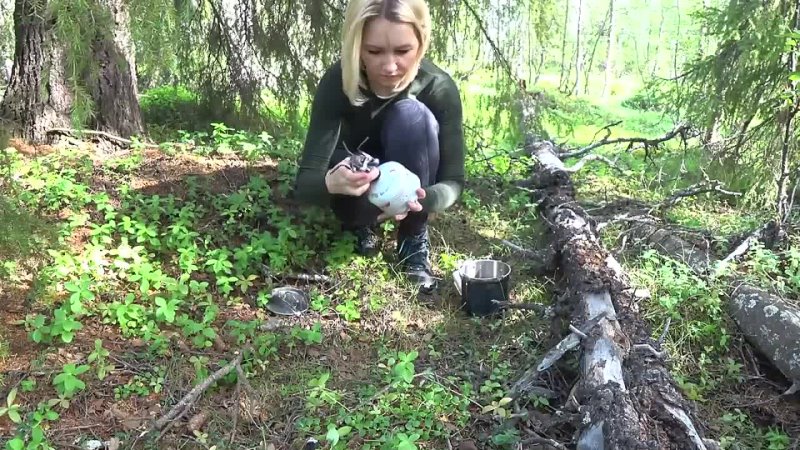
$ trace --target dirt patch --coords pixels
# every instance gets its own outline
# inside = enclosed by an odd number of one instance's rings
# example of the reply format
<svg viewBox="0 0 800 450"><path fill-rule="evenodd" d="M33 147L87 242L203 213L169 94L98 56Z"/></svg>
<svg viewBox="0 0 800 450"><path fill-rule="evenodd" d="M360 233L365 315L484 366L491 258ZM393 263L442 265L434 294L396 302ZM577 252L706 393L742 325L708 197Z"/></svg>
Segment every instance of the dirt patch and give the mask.
<svg viewBox="0 0 800 450"><path fill-rule="evenodd" d="M200 178L203 189L216 194L231 192L246 184L251 176L256 174L264 177L269 181L275 181L277 162L266 158L262 161L254 163L236 157L224 158L212 158L186 153L181 153L174 155L168 155L156 150L148 150L144 155L144 159L132 179L130 185L134 189L148 195L174 195L183 198L187 192L186 179L193 176Z"/></svg>
<svg viewBox="0 0 800 450"><path fill-rule="evenodd" d="M27 286L19 285L13 285L9 283L0 290L0 330L0 342L7 343L8 355L4 358L0 358L0 372L27 370L31 360L38 352L37 345L29 339L27 332L22 324L28 311L27 298L29 290Z"/></svg>
<svg viewBox="0 0 800 450"><path fill-rule="evenodd" d="M7 146L17 149L16 150L20 153L28 157L34 157L47 155L54 152L55 150L52 146L43 144L39 145L33 145L19 138L10 138Z"/></svg>

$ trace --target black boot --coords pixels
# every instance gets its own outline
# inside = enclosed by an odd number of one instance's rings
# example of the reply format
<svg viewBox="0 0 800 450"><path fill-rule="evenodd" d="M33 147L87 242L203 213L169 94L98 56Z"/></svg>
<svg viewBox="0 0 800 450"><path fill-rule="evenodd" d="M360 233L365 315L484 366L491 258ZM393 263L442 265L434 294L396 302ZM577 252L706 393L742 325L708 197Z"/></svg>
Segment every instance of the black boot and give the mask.
<svg viewBox="0 0 800 450"><path fill-rule="evenodd" d="M371 257L376 255L379 251L380 242L378 237L372 228L372 227L365 226L363 227L359 227L348 230L356 236L356 253L362 256Z"/></svg>
<svg viewBox="0 0 800 450"><path fill-rule="evenodd" d="M398 259L401 269L411 281L419 287L421 293L430 294L437 288L437 280L433 275L429 261L429 241L426 227L420 234L399 234L397 244Z"/></svg>

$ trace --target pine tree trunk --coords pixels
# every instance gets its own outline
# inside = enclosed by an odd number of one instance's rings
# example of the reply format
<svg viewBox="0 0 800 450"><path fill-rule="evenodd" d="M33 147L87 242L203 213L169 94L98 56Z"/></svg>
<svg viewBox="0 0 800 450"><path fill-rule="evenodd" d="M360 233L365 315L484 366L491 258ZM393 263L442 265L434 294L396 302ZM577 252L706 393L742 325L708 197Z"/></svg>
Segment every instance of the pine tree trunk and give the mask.
<svg viewBox="0 0 800 450"><path fill-rule="evenodd" d="M139 105L135 63L135 53L129 29L129 17L123 0L98 0L101 7L107 11L112 19L113 41L108 39L99 29L93 46L94 60L98 65L99 73L93 83L87 83L93 86L92 95L95 101L97 114L94 128L126 138L143 133L144 129Z"/></svg>
<svg viewBox="0 0 800 450"><path fill-rule="evenodd" d="M47 15L47 2L42 0L16 0L14 13L15 47L14 62L9 83L0 107L0 117L6 122L11 122L4 125L12 130L12 134L36 142L45 142L47 128L64 127L70 123L69 112L72 105L72 97L65 81L63 51L53 39L52 21Z"/></svg>
<svg viewBox="0 0 800 450"><path fill-rule="evenodd" d="M15 135L33 142L47 142L49 129L70 127L74 97L71 87L76 81L89 92L94 102L94 122L83 126L90 126L126 138L143 132L143 124L137 98L134 53L128 29L128 19L123 0L98 0L97 5L113 19L102 28L95 30L95 39L91 45L90 66L80 78L67 81L65 48L55 39L54 26L57 18L51 17L47 0L15 0L14 20L15 30L15 55L11 78L0 108L0 116Z"/></svg>

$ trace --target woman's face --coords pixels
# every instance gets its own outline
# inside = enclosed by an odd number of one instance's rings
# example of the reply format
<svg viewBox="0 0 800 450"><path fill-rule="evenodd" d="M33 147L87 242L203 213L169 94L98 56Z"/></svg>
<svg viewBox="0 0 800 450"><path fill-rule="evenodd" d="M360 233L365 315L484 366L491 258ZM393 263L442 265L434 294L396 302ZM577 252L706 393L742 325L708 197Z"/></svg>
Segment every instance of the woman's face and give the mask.
<svg viewBox="0 0 800 450"><path fill-rule="evenodd" d="M370 87L377 95L389 95L405 87L399 85L406 73L413 69L419 49L419 43L412 24L393 22L383 18L377 18L369 21L365 25L361 49L361 59L364 65Z"/></svg>

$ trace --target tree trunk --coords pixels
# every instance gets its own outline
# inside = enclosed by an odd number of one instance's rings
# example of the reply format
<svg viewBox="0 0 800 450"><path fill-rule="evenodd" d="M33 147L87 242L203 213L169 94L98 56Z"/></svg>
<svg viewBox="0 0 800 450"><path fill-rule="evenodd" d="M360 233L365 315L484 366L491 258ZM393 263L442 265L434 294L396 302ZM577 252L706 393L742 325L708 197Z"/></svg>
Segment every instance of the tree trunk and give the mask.
<svg viewBox="0 0 800 450"><path fill-rule="evenodd" d="M143 133L144 129L138 99L138 94L135 59L135 53L129 29L129 16L123 0L98 0L101 7L108 12L112 20L113 40L107 39L100 29L93 46L94 61L98 64L99 73L94 83L93 95L97 113L94 127L99 130L108 132L125 138Z"/></svg>
<svg viewBox="0 0 800 450"><path fill-rule="evenodd" d="M589 85L591 77L591 73L594 67L594 61L598 45L601 39L605 35L605 31L609 17L608 13L604 18L602 23L597 30L592 49L589 55L588 60L586 67L587 73L584 79L583 92L584 96L589 93Z"/></svg>
<svg viewBox="0 0 800 450"><path fill-rule="evenodd" d="M562 38L561 55L561 67L559 83L559 91L566 93L566 87L568 83L569 75L569 70L567 70L566 53L566 45L569 26L569 14L570 6L568 1L565 8L564 25Z"/></svg>
<svg viewBox="0 0 800 450"><path fill-rule="evenodd" d="M729 312L749 342L783 373L792 384L786 393L795 392L800 386L800 311L780 298L765 291L742 283L731 293L731 300L728 305Z"/></svg>
<svg viewBox="0 0 800 450"><path fill-rule="evenodd" d="M650 79L655 78L659 65L660 52L661 46L660 46L663 36L664 21L666 14L662 6L662 12L660 16L660 20L658 30L658 34L655 40L655 47L654 54L652 57L653 64L650 75ZM652 38L648 36L647 56L646 59L650 57L650 43Z"/></svg>
<svg viewBox="0 0 800 450"><path fill-rule="evenodd" d="M655 348L660 345L651 338L652 330L638 313L638 301L622 267L602 245L595 232L592 219L577 203L570 173L559 158L554 145L531 134L529 130L536 109L530 97L522 97L522 133L525 138L525 149L536 161L531 178L526 182L552 235L557 253L558 271L565 294L559 298L558 310L572 313L571 322L580 329L581 371L573 392L580 409L580 421L577 425L576 450L636 450L640 449L701 450L716 448L717 444L703 438L702 429L697 426L693 406L685 398L671 376L662 355ZM529 392L540 366L529 369L511 389L512 396L518 398Z"/></svg>
<svg viewBox="0 0 800 450"><path fill-rule="evenodd" d="M47 15L47 2L34 0L16 0L14 14L15 47L14 62L9 83L0 107L0 116L14 135L36 142L45 142L47 128L67 126L70 122L69 115L72 104L72 96L66 86L63 51L53 39L53 21Z"/></svg>
<svg viewBox="0 0 800 450"><path fill-rule="evenodd" d="M134 55L128 28L128 19L123 0L101 0L92 6L102 10L98 12L111 18L107 23L98 19L97 24L106 23L107 28L94 30L95 38L90 47L92 52L84 57L91 60L86 71L70 79L70 74L66 73L66 48L55 39L54 28L57 19L51 16L47 0L16 0L14 13L15 35L14 65L9 85L0 107L0 115L14 135L35 142L47 142L49 129L70 127L71 121L70 113L75 102L71 86L76 82L89 92L93 101L94 119L89 125L126 138L144 131L137 96Z"/></svg>
<svg viewBox="0 0 800 450"><path fill-rule="evenodd" d="M680 40L677 38L673 40L673 67L672 77L675 78L677 77L680 71L678 60L680 48ZM676 16L677 20L676 29L676 36L680 37L682 32L681 25L681 9L680 0L676 0Z"/></svg>
<svg viewBox="0 0 800 450"><path fill-rule="evenodd" d="M615 34L616 33L615 26L616 23L615 6L614 0L609 0L609 12L607 44L604 68L604 81L602 93L602 98L608 98L611 90L610 85L613 75L613 63L614 49L616 45Z"/></svg>
<svg viewBox="0 0 800 450"><path fill-rule="evenodd" d="M578 86L580 77L583 70L582 59L583 59L581 38L583 11L583 0L578 0L577 17L576 31L575 36L576 36L575 57L575 71L576 71L574 83L570 92L570 93L577 96L578 90Z"/></svg>

